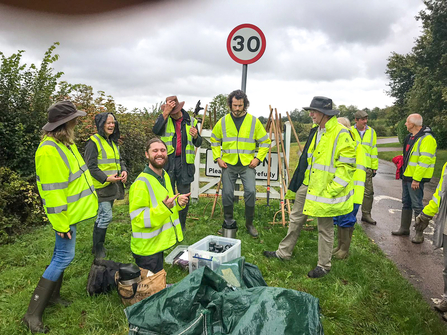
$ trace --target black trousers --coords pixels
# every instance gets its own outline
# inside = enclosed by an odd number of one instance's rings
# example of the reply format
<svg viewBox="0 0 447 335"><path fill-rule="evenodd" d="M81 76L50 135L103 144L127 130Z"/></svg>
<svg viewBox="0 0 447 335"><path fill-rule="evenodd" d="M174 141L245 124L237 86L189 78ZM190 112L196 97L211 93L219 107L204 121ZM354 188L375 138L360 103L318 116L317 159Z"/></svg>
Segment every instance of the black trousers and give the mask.
<svg viewBox="0 0 447 335"><path fill-rule="evenodd" d="M133 253L132 254L134 258L137 265L141 268L146 269L154 273L154 274L162 270L163 268L163 252L160 252L155 254L147 256L137 255Z"/></svg>

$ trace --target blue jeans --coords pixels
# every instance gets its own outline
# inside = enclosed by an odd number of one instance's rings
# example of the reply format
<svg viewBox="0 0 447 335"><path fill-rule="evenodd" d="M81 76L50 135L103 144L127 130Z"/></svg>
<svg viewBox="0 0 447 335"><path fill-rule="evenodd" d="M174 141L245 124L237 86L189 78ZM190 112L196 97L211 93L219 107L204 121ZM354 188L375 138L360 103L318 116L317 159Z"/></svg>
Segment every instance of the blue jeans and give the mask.
<svg viewBox="0 0 447 335"><path fill-rule="evenodd" d="M424 183L420 183L418 189L414 190L411 187L412 182L402 180L402 209L409 209L414 211L415 216L420 214L424 207L422 202L424 193L423 192L424 187Z"/></svg>
<svg viewBox="0 0 447 335"><path fill-rule="evenodd" d="M339 216L333 218L334 224L334 225L338 225L340 227L345 228L349 228L354 226L357 221L357 220L356 216L361 204L354 204L354 208L353 211L347 214Z"/></svg>
<svg viewBox="0 0 447 335"><path fill-rule="evenodd" d="M72 261L75 255L76 231L76 225L71 225L70 228L72 231L72 239L67 239L60 237L55 231L56 240L52 259L49 266L44 272L43 277L49 280L53 281L57 281L60 276Z"/></svg>
<svg viewBox="0 0 447 335"><path fill-rule="evenodd" d="M113 217L112 212L113 201L105 201L103 202L99 202L98 207L98 213L96 221L98 228L105 229L107 229L110 222L111 222Z"/></svg>

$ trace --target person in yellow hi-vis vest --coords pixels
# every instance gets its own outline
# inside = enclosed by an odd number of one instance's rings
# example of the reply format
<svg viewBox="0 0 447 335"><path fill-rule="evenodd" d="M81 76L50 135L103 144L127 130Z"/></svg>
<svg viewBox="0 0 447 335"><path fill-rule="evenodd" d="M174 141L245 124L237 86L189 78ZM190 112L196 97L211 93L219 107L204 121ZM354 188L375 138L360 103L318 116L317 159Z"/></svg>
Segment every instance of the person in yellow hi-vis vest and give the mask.
<svg viewBox="0 0 447 335"><path fill-rule="evenodd" d="M247 113L247 109L249 106L249 101L246 94L241 90L237 90L230 93L227 100L231 113L221 118L214 126L210 140L214 159L222 170L222 201L224 209L224 214L225 222L229 222L233 221L233 209L234 191L236 180L240 176L244 189L245 211L245 222L248 233L253 237L257 237L258 233L253 224L255 208L256 194L256 173L255 169L264 159L269 150L270 140L263 125L257 118ZM256 145L259 145L259 150L256 154Z"/></svg>
<svg viewBox="0 0 447 335"><path fill-rule="evenodd" d="M179 102L177 96L171 96L166 98L166 103L161 106L162 114L159 115L152 129L154 134L160 136L161 140L166 144L168 157L165 169L168 173L171 180L173 190L185 194L191 192L191 184L194 179L195 169L194 160L195 162L195 148L200 147L202 140L197 128L198 122L195 118L190 116L183 108L185 102ZM179 212L181 225L184 233L186 229L186 221L189 204L189 201L185 208Z"/></svg>
<svg viewBox="0 0 447 335"><path fill-rule="evenodd" d="M368 115L366 111L360 110L354 114L355 124L351 129L355 140L362 145L366 157L366 179L364 189L364 196L362 204L362 216L361 221L365 222L372 225L376 225L378 223L371 217L371 212L374 199L373 177L376 175L378 168L378 152L376 144L377 140L377 136L374 129L367 125Z"/></svg>
<svg viewBox="0 0 447 335"><path fill-rule="evenodd" d="M339 124L335 116L340 112L332 109L332 100L326 97L315 96L309 107L303 107L309 112L314 124L291 182L287 194L288 199L293 196L295 200L290 217L290 222L287 234L280 243L277 251L264 251L264 256L284 260L290 259L294 248L298 240L303 225L307 220L307 216L318 218L318 265L307 274L309 278L319 278L328 274L331 268L332 251L334 240L334 230L333 217L347 214L353 211L354 187L353 179L356 165L355 143L348 129Z"/></svg>
<svg viewBox="0 0 447 335"><path fill-rule="evenodd" d="M43 274L33 294L27 311L22 320L27 327L33 332L48 332L48 328L42 324L42 314L48 303L56 303L66 306L70 303L60 298L60 290L62 283L64 270L68 267L75 255L75 248L77 223L96 216L98 207L98 201L90 173L74 142L74 129L77 123L76 117L87 115L82 111L78 111L73 103L69 101L62 101L51 106L48 111L48 122L43 128L44 134L35 155L37 186L47 216L55 232L56 240L52 260Z"/></svg>
<svg viewBox="0 0 447 335"><path fill-rule="evenodd" d="M425 206L420 214L415 218L415 230L421 234L423 234L423 232L429 224L430 220L438 213L435 223L433 242L435 249L443 247L443 256L444 264L443 275L444 287L442 299L439 303L434 306L437 310L443 313L444 320L447 320L447 223L447 163L443 166L439 182L430 202Z"/></svg>
<svg viewBox="0 0 447 335"><path fill-rule="evenodd" d="M366 161L367 161L363 146L360 142L356 141L356 170L353 177L354 185L354 206L353 211L347 214L335 217L334 218L334 224L338 226L337 230L338 240L338 246L333 249L333 257L340 259L345 259L348 255L355 224L357 221L356 215L363 201L364 197L366 174ZM354 136L349 119L345 117L338 117L338 122L347 128L351 133L352 139Z"/></svg>
<svg viewBox="0 0 447 335"><path fill-rule="evenodd" d="M423 208L424 184L432 178L436 161L436 157L437 143L431 128L423 125L423 117L419 114L411 114L407 119L405 125L410 133L405 139L403 145L403 153L404 163L402 167L402 203L401 224L399 230L392 231L392 235L403 236L409 236L413 212L415 218L420 214ZM424 241L423 231L416 230L416 234L412 242L418 244Z"/></svg>
<svg viewBox="0 0 447 335"><path fill-rule="evenodd" d="M178 212L185 208L189 200L190 193L184 194L174 194L169 175L163 168L167 159L167 146L163 141L157 138L153 138L147 143L145 155L149 163L132 184L129 194L129 210L132 228L131 245L132 254L138 266L156 273L163 269L163 251L183 240L183 235Z"/></svg>
<svg viewBox="0 0 447 335"><path fill-rule="evenodd" d="M114 200L124 198L124 184L127 180L127 173L125 164L120 154L118 143L120 136L119 126L114 115L108 111L95 115L95 124L97 129L97 133L91 136L85 147L84 158L93 178L93 182L98 195L99 206L98 211L98 215L93 228L93 237L92 252L96 258L102 258L106 257L106 252L104 245L107 229L113 217L112 210Z"/></svg>

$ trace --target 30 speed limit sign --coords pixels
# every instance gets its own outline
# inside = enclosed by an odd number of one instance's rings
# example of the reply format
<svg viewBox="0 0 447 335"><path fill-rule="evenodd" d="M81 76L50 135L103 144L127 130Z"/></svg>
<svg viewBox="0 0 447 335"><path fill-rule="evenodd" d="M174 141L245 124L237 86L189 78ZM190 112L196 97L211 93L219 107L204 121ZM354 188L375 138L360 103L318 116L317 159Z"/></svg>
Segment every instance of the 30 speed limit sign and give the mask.
<svg viewBox="0 0 447 335"><path fill-rule="evenodd" d="M259 28L251 24L241 24L232 30L227 39L227 49L229 54L233 60L241 64L252 64L261 58L266 48L266 40L264 34Z"/></svg>

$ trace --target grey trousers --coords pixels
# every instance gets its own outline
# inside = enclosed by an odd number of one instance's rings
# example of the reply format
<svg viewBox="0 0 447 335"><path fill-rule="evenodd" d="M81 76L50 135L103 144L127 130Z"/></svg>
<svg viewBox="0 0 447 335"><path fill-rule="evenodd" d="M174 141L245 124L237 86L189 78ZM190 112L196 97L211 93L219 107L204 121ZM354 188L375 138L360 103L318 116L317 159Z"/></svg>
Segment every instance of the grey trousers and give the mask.
<svg viewBox="0 0 447 335"><path fill-rule="evenodd" d="M234 190L237 178L240 176L244 189L244 198L246 206L254 207L256 198L256 173L255 169L250 168L247 166L235 166L228 164L226 169L222 169L222 202L224 207L233 205L234 197Z"/></svg>
<svg viewBox="0 0 447 335"><path fill-rule="evenodd" d="M276 253L279 258L287 260L291 258L293 250L296 244L303 226L307 219L307 215L303 214L303 210L308 187L302 184L296 193L295 202L291 211L289 227L287 234L280 243ZM316 220L318 220L318 265L327 270L330 270L333 244L334 240L334 236L333 217L321 217Z"/></svg>
<svg viewBox="0 0 447 335"><path fill-rule="evenodd" d="M365 186L364 193L364 198L363 200L364 204L362 204L362 213L369 214L371 214L371 209L373 201L374 196L373 179L373 170L367 167L366 172ZM367 200L368 206L365 202L365 198L371 200L368 202Z"/></svg>
<svg viewBox="0 0 447 335"><path fill-rule="evenodd" d="M443 249L444 267L443 271L444 287L444 292L443 297L446 301L447 299L447 235L444 234L443 237Z"/></svg>

